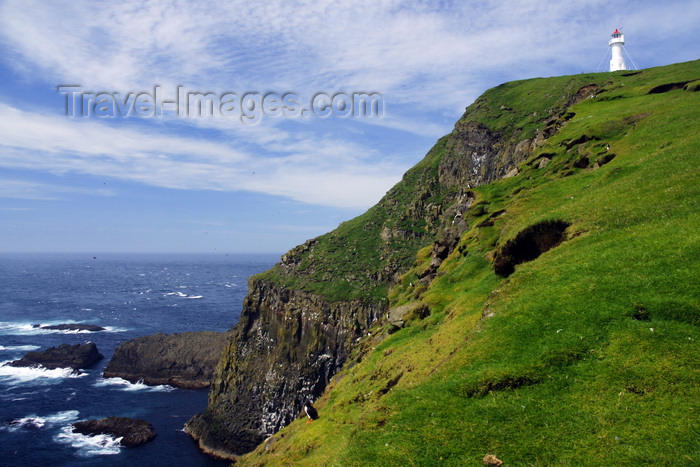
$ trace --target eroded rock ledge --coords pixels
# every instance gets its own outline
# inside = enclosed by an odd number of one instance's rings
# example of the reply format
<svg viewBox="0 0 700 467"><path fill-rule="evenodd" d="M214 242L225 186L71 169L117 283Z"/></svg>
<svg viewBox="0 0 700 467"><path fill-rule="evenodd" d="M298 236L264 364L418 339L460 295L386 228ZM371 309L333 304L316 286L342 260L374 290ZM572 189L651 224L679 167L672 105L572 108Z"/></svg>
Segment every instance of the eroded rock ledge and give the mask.
<svg viewBox="0 0 700 467"><path fill-rule="evenodd" d="M89 342L90 343L73 345L65 344L50 348L44 351L32 351L27 353L21 359L8 363L9 366L20 367L41 366L48 369L65 368L70 368L77 370L87 368L104 358L99 352L95 343Z"/></svg>
<svg viewBox="0 0 700 467"><path fill-rule="evenodd" d="M124 342L117 347L104 372L104 378L119 377L135 383L141 381L149 385L167 384L178 388L191 389L207 388L210 384L214 369L231 334L218 332L203 331L168 335L162 333L141 337Z"/></svg>

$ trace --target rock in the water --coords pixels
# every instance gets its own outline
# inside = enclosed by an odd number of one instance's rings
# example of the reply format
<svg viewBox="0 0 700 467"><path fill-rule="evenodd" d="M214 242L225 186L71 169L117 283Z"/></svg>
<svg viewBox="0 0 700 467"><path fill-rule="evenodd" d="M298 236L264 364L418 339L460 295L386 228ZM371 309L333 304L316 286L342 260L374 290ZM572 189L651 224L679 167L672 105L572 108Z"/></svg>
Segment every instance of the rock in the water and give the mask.
<svg viewBox="0 0 700 467"><path fill-rule="evenodd" d="M73 423L73 432L88 435L92 435L107 434L116 438L122 438L120 442L123 446L132 447L138 446L152 440L156 435L151 424L143 420L112 416L105 418L84 421Z"/></svg>
<svg viewBox="0 0 700 467"><path fill-rule="evenodd" d="M90 343L73 345L65 344L42 351L33 351L29 352L22 358L9 363L10 366L19 367L26 367L40 365L48 369L65 368L71 368L75 370L87 368L104 358L99 352L95 343L89 342Z"/></svg>
<svg viewBox="0 0 700 467"><path fill-rule="evenodd" d="M139 381L149 385L169 384L176 387L190 389L205 388L209 386L213 372L223 349L230 337L229 333L203 331L168 335L162 333L141 337L124 342L117 347L104 372L104 378L119 377L135 383Z"/></svg>
<svg viewBox="0 0 700 467"><path fill-rule="evenodd" d="M97 325L91 324L73 324L67 323L69 324L47 325L40 326L40 329L53 330L61 330L84 331L95 332L107 330L105 328Z"/></svg>

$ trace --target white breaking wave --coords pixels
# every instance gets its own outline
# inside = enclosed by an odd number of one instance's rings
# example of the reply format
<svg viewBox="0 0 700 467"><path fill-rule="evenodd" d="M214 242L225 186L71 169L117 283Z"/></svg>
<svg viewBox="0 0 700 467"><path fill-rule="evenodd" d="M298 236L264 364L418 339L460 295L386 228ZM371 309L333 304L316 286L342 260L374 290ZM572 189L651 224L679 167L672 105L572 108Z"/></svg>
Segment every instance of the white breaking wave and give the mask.
<svg viewBox="0 0 700 467"><path fill-rule="evenodd" d="M204 297L200 295L189 295L179 291L177 292L172 292L164 294L164 296L174 296L182 298L193 299L199 299Z"/></svg>
<svg viewBox="0 0 700 467"><path fill-rule="evenodd" d="M172 292L164 294L166 296L174 296L183 297L187 297L188 295L182 292Z"/></svg>
<svg viewBox="0 0 700 467"><path fill-rule="evenodd" d="M79 411L75 410L68 410L45 416L30 415L13 420L8 424L0 428L7 431L14 432L19 430L48 429L58 425L62 425L60 432L53 438L57 442L70 445L78 450L78 454L82 456L107 455L118 454L122 446L120 445L121 437L116 438L103 434L92 436L74 433L72 423L78 420L79 415Z"/></svg>
<svg viewBox="0 0 700 467"><path fill-rule="evenodd" d="M113 326L101 326L106 330L101 332L124 332L128 330L129 329L121 327Z"/></svg>
<svg viewBox="0 0 700 467"><path fill-rule="evenodd" d="M173 386L167 385L159 385L151 386L144 384L142 380L141 380L136 383L132 383L122 378L115 377L113 378L104 378L96 382L93 386L100 387L112 387L124 391L137 391L160 392L169 392L175 389Z"/></svg>
<svg viewBox="0 0 700 467"><path fill-rule="evenodd" d="M8 346L4 346L0 345L0 351L19 351L26 352L38 349L40 348L40 346L32 345L28 345Z"/></svg>
<svg viewBox="0 0 700 467"><path fill-rule="evenodd" d="M86 324L81 322L69 321L42 323L27 323L5 322L0 322L0 335L35 335L58 334L91 334L95 332L123 332L127 329L113 326L102 326L105 331L71 330L66 330L46 329L45 326L64 324Z"/></svg>
<svg viewBox="0 0 700 467"><path fill-rule="evenodd" d="M49 369L42 367L15 367L4 364L11 362L10 360L0 363L0 381L4 383L15 384L31 383L48 384L54 384L66 378L79 378L88 375L84 372L77 372L70 368L63 368Z"/></svg>
<svg viewBox="0 0 700 467"><path fill-rule="evenodd" d="M16 431L20 429L38 429L55 425L69 423L77 420L79 413L77 410L67 410L43 417L31 414L25 417L13 420L4 428L9 431Z"/></svg>
<svg viewBox="0 0 700 467"><path fill-rule="evenodd" d="M72 425L69 425L62 428L60 433L55 436L54 440L61 443L70 445L78 450L78 454L82 456L111 455L118 454L122 447L120 443L123 437L115 438L107 434L93 435L85 435L78 433L74 433Z"/></svg>

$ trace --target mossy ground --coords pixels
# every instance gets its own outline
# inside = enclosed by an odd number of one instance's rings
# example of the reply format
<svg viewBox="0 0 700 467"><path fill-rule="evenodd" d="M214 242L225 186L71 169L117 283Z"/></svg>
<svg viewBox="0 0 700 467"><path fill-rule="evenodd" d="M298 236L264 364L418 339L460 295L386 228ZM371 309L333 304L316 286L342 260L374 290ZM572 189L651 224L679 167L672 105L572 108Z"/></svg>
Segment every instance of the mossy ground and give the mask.
<svg viewBox="0 0 700 467"><path fill-rule="evenodd" d="M494 454L508 465L700 465L700 328L700 170L700 93L680 89L658 94L647 94L657 84L700 79L700 61L632 73L596 74L605 92L572 106L573 117L520 167L520 175L475 189L477 201L467 214L469 228L426 290L417 290L418 278L430 260L430 247L419 250L413 267L387 295L393 305L419 301L431 308L430 317L412 319L405 328L388 335L388 324L378 322L316 404L321 418L311 424L300 418L239 462L243 465L478 465L486 454ZM506 279L493 273L493 252L527 226L549 218L568 222L567 240L533 261L517 265L514 273ZM534 99L565 77L517 82L490 90L479 104L485 109L517 106L519 102ZM517 120L506 111L507 123L490 118L489 125L517 125ZM594 169L596 159L613 152L614 159ZM552 159L545 168L537 168L541 153ZM476 226L503 209L491 226ZM585 155L590 161L589 168L574 165ZM584 134L586 141L570 145Z"/></svg>

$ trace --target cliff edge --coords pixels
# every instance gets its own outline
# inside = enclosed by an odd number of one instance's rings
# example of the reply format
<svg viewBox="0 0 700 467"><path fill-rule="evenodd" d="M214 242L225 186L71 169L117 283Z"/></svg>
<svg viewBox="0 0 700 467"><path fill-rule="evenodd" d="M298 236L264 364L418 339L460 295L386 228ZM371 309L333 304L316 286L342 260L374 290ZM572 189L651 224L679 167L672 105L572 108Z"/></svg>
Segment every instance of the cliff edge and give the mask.
<svg viewBox="0 0 700 467"><path fill-rule="evenodd" d="M604 193L607 186L634 169L615 166L623 155L632 167L638 166L637 125L651 132L649 115L663 116L660 102L673 98L686 105L698 95L690 89L673 89L683 94L661 97L649 91L667 80L668 69L626 73L581 75L506 83L488 91L468 107L450 134L440 139L422 160L368 212L341 225L335 230L290 250L271 270L251 278L241 317L214 373L207 410L188 422L186 429L206 452L232 459L251 450L298 417L305 400L322 398L321 417L312 430L323 430L323 423L336 424L323 434L350 429L342 414L352 408L371 407L355 430L390 432L382 427L401 426L410 431L400 419L393 425L387 423L408 401L388 407L381 398L398 388L422 383L443 366L459 371L454 355L470 358L461 351L483 338L479 334L451 336L443 346L416 341L414 352L428 345L431 365L413 359L410 348L387 348L389 341L412 342L410 336L438 332L442 322L464 320L456 333L475 332L475 325L503 311L508 298L501 289L521 282L520 268L551 249L558 251L572 239L612 227L601 204L575 204L577 211L567 208L584 193ZM490 373L460 383L443 393L467 400L476 400L494 391L531 387L551 376L538 359L543 359L555 367L567 367L592 351L573 346L553 351L511 373L495 365ZM673 67L673 73L693 83L698 77L697 62ZM366 376L362 387L351 386L357 379L333 377L341 371ZM503 354L522 360L509 346L513 336L503 336ZM492 342L474 350L478 356L499 345ZM335 407L334 417L323 417L324 409ZM392 367L379 371L383 360L394 362ZM609 205L624 217L622 204ZM395 362L391 352L402 353L401 362ZM380 454L361 451L368 459ZM308 450L324 450L311 442ZM275 436L275 447L284 444ZM338 392L338 384L350 387Z"/></svg>

